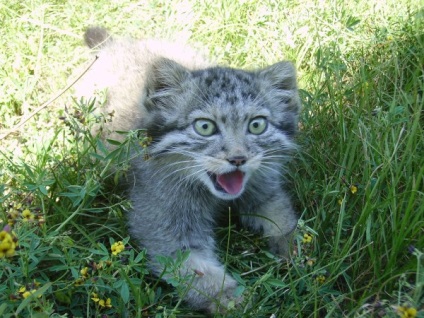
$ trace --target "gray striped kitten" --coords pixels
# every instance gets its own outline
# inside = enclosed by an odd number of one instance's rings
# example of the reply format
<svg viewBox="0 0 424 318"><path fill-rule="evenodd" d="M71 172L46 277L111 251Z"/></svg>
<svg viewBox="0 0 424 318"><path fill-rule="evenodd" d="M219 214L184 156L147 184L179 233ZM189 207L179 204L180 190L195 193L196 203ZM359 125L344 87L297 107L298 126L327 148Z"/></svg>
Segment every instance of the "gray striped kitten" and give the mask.
<svg viewBox="0 0 424 318"><path fill-rule="evenodd" d="M93 95L98 90L107 89L107 98L102 110L106 113L114 113L111 123L107 124L108 138L120 139L115 130L145 129L152 140L149 150L149 159L139 157L131 162L135 180L129 189L133 208L128 214L130 235L147 249L153 273L160 274L163 269L156 260L157 255L176 256L178 250L190 250L190 256L179 271L183 275L195 275L185 299L193 308L223 313L231 301L240 302L243 298L235 297L236 281L227 273L215 254L214 226L219 212L228 212L229 207L239 213L243 224L267 237L272 251L283 256L288 256L288 240L298 221L287 194L282 190L284 165L294 147L293 137L296 132L300 106L294 66L288 62L280 62L260 70L248 71L215 66L196 52L182 45L153 40L113 39L102 28L90 28L84 36L88 46L99 48L99 58L80 84L80 95Z"/></svg>

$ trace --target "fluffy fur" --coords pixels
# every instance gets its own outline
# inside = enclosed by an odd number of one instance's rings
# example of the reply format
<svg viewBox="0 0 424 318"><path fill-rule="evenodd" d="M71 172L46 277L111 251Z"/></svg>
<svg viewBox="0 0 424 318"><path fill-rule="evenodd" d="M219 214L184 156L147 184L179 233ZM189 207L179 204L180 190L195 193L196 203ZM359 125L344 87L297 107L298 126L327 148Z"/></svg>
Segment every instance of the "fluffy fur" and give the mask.
<svg viewBox="0 0 424 318"><path fill-rule="evenodd" d="M288 240L298 221L288 197L282 187L284 165L294 147L293 137L297 129L298 112L300 108L294 66L288 62L280 62L260 70L246 71L216 66L195 51L185 46L154 40L113 39L102 28L90 28L85 35L88 46L100 48L98 60L79 85L80 95L91 96L98 90L107 89L107 100L101 111L114 114L111 122L107 124L107 138L120 139L115 130L145 129L152 140L149 150L149 159L137 158L131 162L135 180L129 191L134 210L128 213L130 235L148 250L152 270L157 274L163 270L154 256L160 255L175 256L178 250L190 250L190 256L179 271L182 275L198 273L185 300L194 308L211 312L224 311L231 300L238 302L242 299L233 297L237 282L227 273L215 254L214 228L218 213L228 211L229 206L241 215L241 223L268 236L271 250L283 256L288 256Z"/></svg>

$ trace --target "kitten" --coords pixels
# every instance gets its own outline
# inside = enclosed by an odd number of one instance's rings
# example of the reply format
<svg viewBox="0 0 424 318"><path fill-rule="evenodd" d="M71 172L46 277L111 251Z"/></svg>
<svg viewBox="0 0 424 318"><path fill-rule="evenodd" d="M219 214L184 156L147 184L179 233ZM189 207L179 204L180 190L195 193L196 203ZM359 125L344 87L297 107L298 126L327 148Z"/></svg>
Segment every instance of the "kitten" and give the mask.
<svg viewBox="0 0 424 318"><path fill-rule="evenodd" d="M293 149L300 105L294 66L288 62L280 62L260 70L248 71L215 66L195 51L182 45L153 40L113 39L102 28L89 28L85 35L86 43L92 48L97 46L100 50L97 61L79 85L85 96L107 87L107 101L103 108L104 113L114 112L112 122L108 124L108 138L120 139L114 130L144 129L153 140L149 148L149 159L138 157L131 162L135 180L129 191L133 209L128 215L129 233L147 250L153 272L159 275L163 269L156 260L157 255L175 256L179 250L189 250L191 254L180 270L181 275L196 275L185 299L192 308L223 313L231 301L240 302L242 298L235 298L236 281L227 273L215 254L214 226L218 213L232 209L238 211L243 224L264 234L269 240L270 250L283 256L288 256L288 240L298 221L287 194L283 190L282 170Z"/></svg>

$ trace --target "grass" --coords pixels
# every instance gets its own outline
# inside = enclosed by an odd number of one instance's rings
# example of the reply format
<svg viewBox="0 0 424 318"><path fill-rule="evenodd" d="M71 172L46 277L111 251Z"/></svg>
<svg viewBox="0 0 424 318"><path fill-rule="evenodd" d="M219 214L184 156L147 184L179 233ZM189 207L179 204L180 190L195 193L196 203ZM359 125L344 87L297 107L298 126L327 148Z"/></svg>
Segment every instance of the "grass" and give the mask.
<svg viewBox="0 0 424 318"><path fill-rule="evenodd" d="M259 67L286 58L294 61L298 69L303 106L298 142L302 149L291 164L289 180L300 219L291 263L282 263L268 253L263 239L232 224L218 229L219 252L228 269L239 282L247 303L227 315L233 317L424 317L424 123L423 110L424 72L424 12L419 0L378 2L366 1L224 1L163 1L159 0L106 2L60 1L12 1L0 5L0 66L0 136L14 128L20 119L56 95L89 57L81 42L83 31L90 24L106 25L114 34L130 34L136 37L167 37L182 38L209 51L220 64L248 68ZM75 103L67 94L49 104L20 128L0 141L0 229L4 227L0 237L0 316L8 317L205 317L202 313L190 311L180 299L186 291L178 275L170 282L173 287L150 275L145 265L145 252L128 238L124 216L130 205L116 185L116 178L107 168L125 154L125 147L110 156L94 154L100 142L87 133L92 106ZM178 260L162 259L171 274L186 257L182 254ZM126 247L121 251L119 241ZM130 133L128 142L135 138Z"/></svg>

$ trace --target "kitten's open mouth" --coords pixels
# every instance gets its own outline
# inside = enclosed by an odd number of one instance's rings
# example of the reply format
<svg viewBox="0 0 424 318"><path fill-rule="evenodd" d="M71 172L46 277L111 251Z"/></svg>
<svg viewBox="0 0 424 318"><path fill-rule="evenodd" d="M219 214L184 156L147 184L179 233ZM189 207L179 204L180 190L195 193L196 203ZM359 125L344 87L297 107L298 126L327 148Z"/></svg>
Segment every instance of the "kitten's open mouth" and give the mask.
<svg viewBox="0 0 424 318"><path fill-rule="evenodd" d="M238 170L232 172L223 174L218 174L208 173L217 190L223 192L233 195L239 194L243 187L243 183L244 173Z"/></svg>

